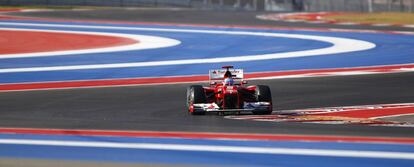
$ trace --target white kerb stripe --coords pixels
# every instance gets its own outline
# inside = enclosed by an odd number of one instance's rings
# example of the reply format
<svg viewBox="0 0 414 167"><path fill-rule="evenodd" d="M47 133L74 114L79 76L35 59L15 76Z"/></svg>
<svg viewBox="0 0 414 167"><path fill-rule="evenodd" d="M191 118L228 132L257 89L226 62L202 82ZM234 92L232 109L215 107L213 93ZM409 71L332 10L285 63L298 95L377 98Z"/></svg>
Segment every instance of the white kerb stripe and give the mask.
<svg viewBox="0 0 414 167"><path fill-rule="evenodd" d="M338 150L316 149L281 148L255 147L226 146L218 146L196 145L174 144L160 144L138 143L126 143L104 142L94 142L72 141L64 141L42 140L33 140L11 139L0 139L0 144L9 144L32 145L57 146L78 147L87 147L110 148L146 149L160 150L181 151L194 151L217 152L247 153L256 154L271 154L294 155L322 156L337 157L345 157L368 158L395 159L403 159L414 160L414 153L404 152L394 152L374 151L370 151Z"/></svg>
<svg viewBox="0 0 414 167"><path fill-rule="evenodd" d="M115 52L135 50L154 49L159 48L170 47L175 46L180 44L181 42L176 40L167 38L154 36L144 35L140 35L117 33L96 32L78 31L74 31L52 30L28 29L18 28L0 28L0 31L4 30L13 31L26 31L37 32L58 33L71 34L92 35L105 36L123 38L131 39L137 41L137 43L130 44L126 45L116 46L103 47L88 49L82 49L63 51L52 51L40 52L28 53L6 54L0 54L0 59L18 58L35 57L58 56L79 54L100 53Z"/></svg>
<svg viewBox="0 0 414 167"><path fill-rule="evenodd" d="M0 23L0 25L36 26L41 27L62 27L83 28L128 30L149 31L171 32L192 33L222 34L231 35L237 35L258 36L267 37L290 38L321 41L333 44L332 46L324 48L289 52L265 54L261 55L249 55L229 57L206 58L200 59L193 59L171 60L161 61L139 62L126 63L108 64L75 65L71 66L32 67L24 68L14 68L0 69L0 73L27 72L52 71L69 70L103 69L108 68L146 67L153 66L179 65L194 64L216 63L253 61L288 58L315 56L361 51L375 48L375 44L365 41L344 38L323 36L310 35L296 34L276 33L257 32L237 31L202 30L180 29L143 28L133 27L123 27L101 26L62 25L50 24L37 24L15 23Z"/></svg>

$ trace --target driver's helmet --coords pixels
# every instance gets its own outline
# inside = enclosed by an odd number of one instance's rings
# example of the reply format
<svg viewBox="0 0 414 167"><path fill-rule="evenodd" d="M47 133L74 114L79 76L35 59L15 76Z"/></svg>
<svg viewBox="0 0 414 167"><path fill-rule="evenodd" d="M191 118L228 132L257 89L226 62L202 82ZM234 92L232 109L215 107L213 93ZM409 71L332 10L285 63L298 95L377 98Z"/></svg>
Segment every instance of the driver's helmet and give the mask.
<svg viewBox="0 0 414 167"><path fill-rule="evenodd" d="M224 85L226 85L230 86L234 84L234 82L233 78L229 77L227 78L225 78L224 81Z"/></svg>

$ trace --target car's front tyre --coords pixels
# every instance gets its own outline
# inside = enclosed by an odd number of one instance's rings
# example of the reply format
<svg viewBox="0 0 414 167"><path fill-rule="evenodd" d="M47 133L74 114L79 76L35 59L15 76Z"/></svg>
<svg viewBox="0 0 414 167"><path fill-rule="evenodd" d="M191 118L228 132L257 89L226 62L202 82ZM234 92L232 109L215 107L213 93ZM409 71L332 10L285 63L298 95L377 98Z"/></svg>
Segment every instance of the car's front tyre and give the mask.
<svg viewBox="0 0 414 167"><path fill-rule="evenodd" d="M187 88L187 104L188 112L192 114L193 115L204 115L205 113L205 111L204 110L196 109L194 108L194 104L201 103L206 103L207 101L207 100L203 86L199 85L193 85Z"/></svg>
<svg viewBox="0 0 414 167"><path fill-rule="evenodd" d="M271 92L269 87L265 85L257 85L256 87L255 96L257 101L260 102L269 102L270 104L270 105L267 109L261 110L257 110L253 111L253 114L260 115L266 115L271 114L273 110L272 105L272 99Z"/></svg>

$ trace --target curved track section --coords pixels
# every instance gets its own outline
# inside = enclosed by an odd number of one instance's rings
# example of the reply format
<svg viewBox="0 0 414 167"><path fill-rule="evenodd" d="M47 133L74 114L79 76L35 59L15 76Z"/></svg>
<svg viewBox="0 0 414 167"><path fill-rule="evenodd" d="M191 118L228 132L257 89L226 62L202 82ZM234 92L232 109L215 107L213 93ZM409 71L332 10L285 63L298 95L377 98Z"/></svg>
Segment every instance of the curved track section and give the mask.
<svg viewBox="0 0 414 167"><path fill-rule="evenodd" d="M32 29L34 31L57 31L90 32L106 34L124 34L128 36L141 38L142 43L135 47L126 46L127 50L122 52L109 49L96 49L100 51L106 51L112 53L81 53L75 54L71 51L64 53L39 57L6 57L6 63L0 64L0 73L1 83L8 84L68 81L79 81L155 77L165 77L203 75L206 71L230 63L249 72L259 73L277 71L336 69L367 67L374 67L378 69L389 68L385 66L404 65L397 68L408 68L414 61L411 56L413 40L412 35L396 34L389 32L379 32L365 33L357 31L345 32L334 30L313 31L281 29L251 29L235 28L227 29L218 27L214 28L210 27L199 29L179 27L171 25L167 26L141 25L122 25L92 24L60 22L44 23L37 21L9 21L0 23L3 27ZM139 49L146 45L148 36L168 42L153 42L154 46L149 48L160 48L143 50ZM392 49L396 46L405 51L396 53Z"/></svg>
<svg viewBox="0 0 414 167"><path fill-rule="evenodd" d="M160 23L84 22L77 20L43 19L4 17L0 22L2 28L28 29L35 31L57 31L124 34L126 38L132 35L154 36L175 41L174 45L157 49L133 50L105 53L89 53L32 57L0 58L0 127L0 164L9 164L21 159L41 166L54 164L56 159L71 163L79 161L80 166L96 166L95 161L115 166L134 164L168 166L172 165L243 166L413 166L414 154L414 135L411 127L366 126L343 124L327 124L243 120L213 115L192 116L185 112L185 88L192 84L205 84L207 70L230 63L249 72L250 84L271 85L275 115L300 109L345 106L384 104L401 107L400 103L411 104L414 100L412 85L414 79L412 54L414 41L411 32L341 30L326 28L321 29L272 27L276 24L237 15L229 24L240 22L257 25L245 27L241 26L233 27L189 25ZM170 10L167 18L155 16L153 11L98 10L77 12L57 12L52 16L71 17L75 18L87 16L91 19L103 20L146 13L145 17L137 17L135 21L167 21L169 17L178 18ZM178 23L194 20L217 24L224 23L227 17L235 16L209 12L199 12L199 14L187 15ZM411 120L410 116L401 115L395 118L384 118L398 121ZM209 18L197 20L208 13ZM195 11L181 11L175 14L181 14ZM110 11L112 17L105 18ZM167 11L154 11L159 14ZM43 15L48 12L32 14ZM219 14L223 19L215 18Z"/></svg>

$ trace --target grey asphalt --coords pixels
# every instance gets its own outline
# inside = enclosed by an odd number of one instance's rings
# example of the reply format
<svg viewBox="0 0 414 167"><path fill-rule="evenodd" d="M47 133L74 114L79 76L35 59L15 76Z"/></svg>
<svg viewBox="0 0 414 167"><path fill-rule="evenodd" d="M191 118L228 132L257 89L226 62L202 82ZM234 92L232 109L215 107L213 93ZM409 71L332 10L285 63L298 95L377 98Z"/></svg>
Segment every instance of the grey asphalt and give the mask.
<svg viewBox="0 0 414 167"><path fill-rule="evenodd" d="M237 120L229 120L217 115L191 116L185 111L185 89L191 84L178 84L174 85L154 85L102 88L95 88L17 92L6 92L0 93L0 127L9 127L52 128L79 129L147 130L172 131L221 132L266 133L309 134L344 135L413 137L412 128L394 127L376 127L352 125L329 125L294 123L256 122ZM318 107L327 107L412 102L414 101L414 90L412 86L414 82L414 73L397 73L393 74L348 76L290 79L252 81L252 84L262 84L271 86L275 105L273 110L299 109ZM239 25L299 27L320 27L409 31L410 29L395 27L341 26L335 25L276 22L258 20L253 17L259 13L251 12L219 12L178 10L127 10L114 9L110 10L74 11L63 11L24 13L17 14L38 17L77 19L159 22L175 23Z"/></svg>
<svg viewBox="0 0 414 167"><path fill-rule="evenodd" d="M414 31L414 28L396 27L398 26L392 27L383 26L383 27L364 25L346 25L324 24L318 24L299 22L272 21L255 19L257 15L268 14L271 12L254 12L232 11L218 11L202 10L180 9L175 8L171 9L131 8L113 8L115 9L95 10L87 10L83 11L75 10L67 10L49 11L35 12L13 13L13 15L34 17L67 19L86 20L130 21L141 22L170 23L193 24L229 25L237 26L240 25L282 27L291 27L326 28L355 29L384 30L405 31Z"/></svg>
<svg viewBox="0 0 414 167"><path fill-rule="evenodd" d="M217 115L193 116L187 113L185 107L185 89L191 84L178 84L174 85L154 85L102 88L93 88L58 90L15 92L6 92L0 93L0 127L60 128L71 129L101 129L134 130L179 131L214 132L272 133L303 134L350 135L375 136L414 136L411 128L393 127L375 127L351 125L328 125L293 123L253 122L238 120L229 120ZM270 85L275 105L273 110L299 109L317 107L360 105L388 103L414 102L414 90L411 85L414 81L414 73L396 73L394 74L329 77L250 81L252 84L259 84Z"/></svg>

